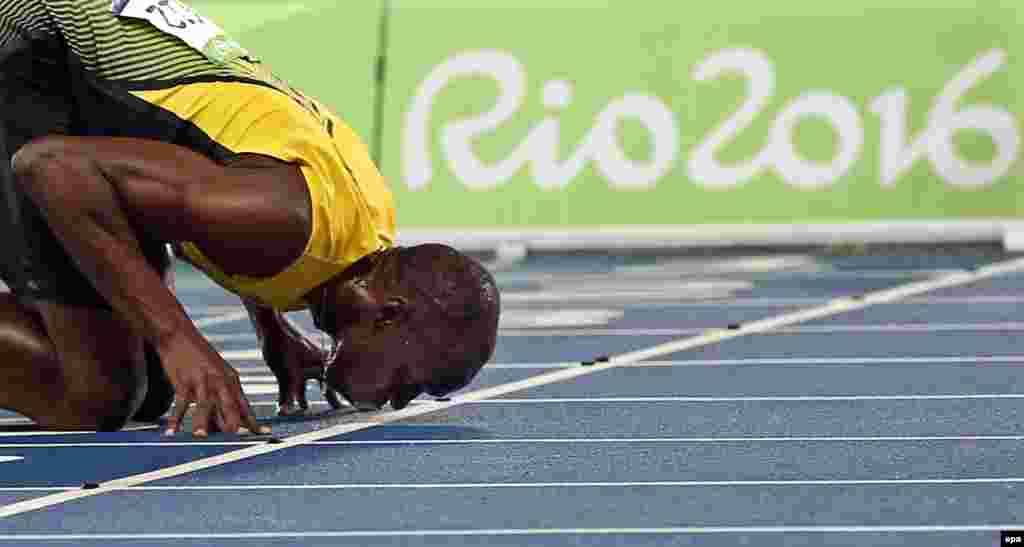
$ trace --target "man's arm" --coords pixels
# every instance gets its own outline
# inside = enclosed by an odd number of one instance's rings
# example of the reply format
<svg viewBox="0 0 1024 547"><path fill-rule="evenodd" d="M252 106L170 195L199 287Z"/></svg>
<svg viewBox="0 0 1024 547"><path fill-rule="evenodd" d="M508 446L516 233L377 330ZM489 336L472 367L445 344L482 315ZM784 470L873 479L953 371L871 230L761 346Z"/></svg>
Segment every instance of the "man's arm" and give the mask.
<svg viewBox="0 0 1024 547"><path fill-rule="evenodd" d="M28 143L11 160L20 186L42 210L49 225L80 270L135 331L154 344L177 392L176 407L167 432L176 431L190 402L198 403L193 419L193 434L204 435L216 423L232 432L244 427L252 431L261 431L243 395L238 376L199 333L178 301L143 257L136 234L142 232L159 241L195 241L212 259L233 265L229 272L254 275L283 268L300 253L308 233L303 205L289 206L305 188L297 168L285 164L279 169L230 170L182 147L156 142L132 139L49 137Z"/></svg>
<svg viewBox="0 0 1024 547"><path fill-rule="evenodd" d="M307 380L318 380L328 402L335 408L341 407L339 396L323 384L323 371L326 355L283 314L246 297L240 297L256 333L265 362L277 379L279 388L278 412L281 416L300 414L309 409L305 389ZM171 247L175 256L198 269L197 265L189 258L179 243L173 243Z"/></svg>

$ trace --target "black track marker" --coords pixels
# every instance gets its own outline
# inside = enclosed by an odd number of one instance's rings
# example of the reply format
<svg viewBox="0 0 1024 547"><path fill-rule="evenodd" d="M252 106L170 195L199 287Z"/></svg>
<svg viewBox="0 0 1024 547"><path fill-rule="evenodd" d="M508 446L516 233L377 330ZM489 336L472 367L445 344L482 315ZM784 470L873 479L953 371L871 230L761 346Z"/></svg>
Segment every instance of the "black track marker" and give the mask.
<svg viewBox="0 0 1024 547"><path fill-rule="evenodd" d="M93 489L97 489L100 487L99 483L90 482L86 482L82 484L82 489L90 490Z"/></svg>

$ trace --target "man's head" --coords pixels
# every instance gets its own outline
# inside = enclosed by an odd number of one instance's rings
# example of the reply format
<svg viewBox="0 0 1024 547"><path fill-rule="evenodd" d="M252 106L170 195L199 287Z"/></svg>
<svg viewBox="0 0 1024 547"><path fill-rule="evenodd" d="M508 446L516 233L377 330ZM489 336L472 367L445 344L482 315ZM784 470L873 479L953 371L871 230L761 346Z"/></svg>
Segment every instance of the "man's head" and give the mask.
<svg viewBox="0 0 1024 547"><path fill-rule="evenodd" d="M369 255L320 288L310 305L318 327L334 337L335 349L327 360L326 382L359 408L379 408L389 401L394 408L401 408L422 392L440 397L467 385L493 353L496 340L499 311L499 295L494 279L478 262L445 245L425 244L412 247L398 247Z"/></svg>

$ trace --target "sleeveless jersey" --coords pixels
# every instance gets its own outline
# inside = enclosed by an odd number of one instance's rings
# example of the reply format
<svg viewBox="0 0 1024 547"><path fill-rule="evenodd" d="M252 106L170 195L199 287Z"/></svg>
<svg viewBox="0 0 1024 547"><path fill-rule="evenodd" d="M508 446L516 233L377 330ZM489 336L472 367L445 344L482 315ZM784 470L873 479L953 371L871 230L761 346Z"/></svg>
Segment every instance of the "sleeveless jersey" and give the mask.
<svg viewBox="0 0 1024 547"><path fill-rule="evenodd" d="M251 278L226 274L189 242L182 243L188 258L225 289L284 311L306 307L301 297L367 254L392 245L395 228L393 197L357 134L325 106L275 76L260 59L224 34L217 24L176 0L0 0L0 72L7 56L38 43L58 43L65 56L55 70L66 71L69 96L78 114L71 134L148 138L186 146L218 162L240 153L259 153L297 164L306 180L313 206L312 233L302 257L279 274L266 278Z"/></svg>

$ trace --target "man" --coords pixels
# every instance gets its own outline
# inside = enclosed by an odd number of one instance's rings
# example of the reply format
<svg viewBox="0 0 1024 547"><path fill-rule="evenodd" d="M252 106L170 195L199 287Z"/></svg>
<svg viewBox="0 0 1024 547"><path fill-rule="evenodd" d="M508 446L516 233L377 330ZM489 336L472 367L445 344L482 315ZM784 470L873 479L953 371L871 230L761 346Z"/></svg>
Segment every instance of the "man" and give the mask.
<svg viewBox="0 0 1024 547"><path fill-rule="evenodd" d="M494 352L499 302L493 278L478 263L442 245L393 248L394 214L390 192L354 132L321 104L277 79L258 58L225 36L215 24L174 0L0 0L0 109L4 129L2 146L12 169L0 171L0 276L13 291L0 297L0 406L29 416L43 427L118 429L130 418L156 420L175 399L166 434L177 432L192 402L193 435L204 436L213 429L239 433L269 431L257 422L242 393L238 377L189 320L171 288L167 244L225 288L242 297L259 334L266 361L279 379L281 413L303 411L306 379L321 379L360 409L401 408L423 391L438 396L465 386ZM317 326L335 340L334 350L326 357L288 325L281 312L309 307Z"/></svg>

